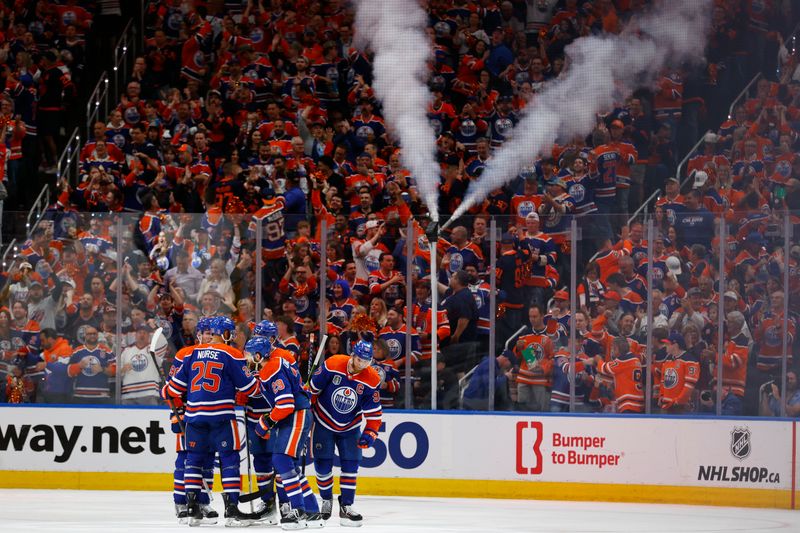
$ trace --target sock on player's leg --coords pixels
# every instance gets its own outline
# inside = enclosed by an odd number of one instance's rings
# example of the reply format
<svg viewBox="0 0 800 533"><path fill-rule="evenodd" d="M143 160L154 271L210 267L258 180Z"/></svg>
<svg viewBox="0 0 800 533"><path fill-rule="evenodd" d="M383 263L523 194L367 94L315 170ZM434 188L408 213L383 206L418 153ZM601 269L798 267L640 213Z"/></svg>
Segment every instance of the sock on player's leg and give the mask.
<svg viewBox="0 0 800 533"><path fill-rule="evenodd" d="M332 500L333 496L332 492L333 486L333 474L332 470L333 466L333 460L329 459L315 459L314 466L318 488L320 496L323 500Z"/></svg>

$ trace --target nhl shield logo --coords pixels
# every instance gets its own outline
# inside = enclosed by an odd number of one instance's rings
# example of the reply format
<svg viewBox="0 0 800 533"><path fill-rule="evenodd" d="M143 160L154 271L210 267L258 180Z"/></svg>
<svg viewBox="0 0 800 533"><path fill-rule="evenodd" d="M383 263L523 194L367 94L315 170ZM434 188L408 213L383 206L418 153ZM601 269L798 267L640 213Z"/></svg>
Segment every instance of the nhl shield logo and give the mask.
<svg viewBox="0 0 800 533"><path fill-rule="evenodd" d="M747 458L751 452L751 432L747 427L741 428L735 427L731 433L731 452L734 457L740 460Z"/></svg>
<svg viewBox="0 0 800 533"><path fill-rule="evenodd" d="M334 377L333 375L332 381L334 385L339 385L341 382L341 376L337 375L335 375Z"/></svg>

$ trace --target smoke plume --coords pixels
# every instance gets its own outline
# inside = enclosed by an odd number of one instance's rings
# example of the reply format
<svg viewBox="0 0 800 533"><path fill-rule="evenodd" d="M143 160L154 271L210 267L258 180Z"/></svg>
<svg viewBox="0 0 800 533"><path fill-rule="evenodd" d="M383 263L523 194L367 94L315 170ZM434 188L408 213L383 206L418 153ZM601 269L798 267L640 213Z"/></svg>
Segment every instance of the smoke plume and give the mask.
<svg viewBox="0 0 800 533"><path fill-rule="evenodd" d="M428 61L431 56L431 44L426 34L427 16L417 0L356 0L356 41L362 49L367 44L374 52L374 89L381 102L387 125L398 138L402 147L401 160L416 180L417 188L433 219L438 221L438 201L439 167L436 160L436 136L428 121L427 110L432 97L427 85L429 74Z"/></svg>
<svg viewBox="0 0 800 533"><path fill-rule="evenodd" d="M513 131L513 137L497 150L479 179L471 184L464 201L454 214L453 220L485 198L489 193L515 178L521 168L532 163L540 154L547 153L557 139L569 140L575 136L588 134L595 126L597 113L608 110L622 97L628 96L636 87L651 84L664 66L702 58L711 12L711 0L664 0L651 10L636 16L619 35L602 35L580 38L566 48L567 70L558 80L552 81L526 106L525 114Z"/></svg>

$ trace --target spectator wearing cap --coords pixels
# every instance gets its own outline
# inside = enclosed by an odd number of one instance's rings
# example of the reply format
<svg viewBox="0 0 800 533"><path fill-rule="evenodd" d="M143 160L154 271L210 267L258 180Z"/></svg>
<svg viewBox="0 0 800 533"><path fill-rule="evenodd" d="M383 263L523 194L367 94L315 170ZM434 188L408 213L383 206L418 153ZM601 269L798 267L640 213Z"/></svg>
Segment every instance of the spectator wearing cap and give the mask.
<svg viewBox="0 0 800 533"><path fill-rule="evenodd" d="M388 253L389 250L381 240L386 234L385 224L376 218L366 221L365 228L366 233L364 239L355 238L351 241L352 253L356 268L356 277L366 282L370 272L377 270L380 265L380 256L384 253ZM355 288L355 284L351 284L351 288Z"/></svg>
<svg viewBox="0 0 800 533"><path fill-rule="evenodd" d="M469 276L465 270L458 270L451 275L450 282L450 294L442 301L442 306L446 312L451 331L447 345L443 352L443 361L453 372L464 373L475 364L475 345L477 341L477 326L479 315L476 302L469 288Z"/></svg>
<svg viewBox="0 0 800 533"><path fill-rule="evenodd" d="M572 249L569 226L571 217L567 216L575 212L575 201L567 192L567 185L563 178L555 177L546 182L546 186L538 212L543 230L552 240L557 252L556 267L559 272L560 277L564 278L567 271L567 260Z"/></svg>
<svg viewBox="0 0 800 533"><path fill-rule="evenodd" d="M68 367L73 350L68 341L64 338L59 336L53 328L44 328L41 333L42 358L46 366L44 379L39 389L39 401L51 404L61 404L72 403L73 378L68 375Z"/></svg>
<svg viewBox="0 0 800 533"><path fill-rule="evenodd" d="M680 240L684 245L689 246L696 244L702 244L708 249L714 236L714 216L702 203L702 193L696 189L692 189L685 197L685 206L676 212L675 228L677 229Z"/></svg>
<svg viewBox="0 0 800 533"><path fill-rule="evenodd" d="M497 99L494 105L494 109L486 119L489 125L489 131L491 139L491 146L494 148L500 147L511 134L514 128L519 121L518 115L513 109L513 96L510 94L501 94ZM502 43L500 47L493 49L487 62L487 67L491 71L490 63L492 59L492 55L499 49L506 48Z"/></svg>
<svg viewBox="0 0 800 533"><path fill-rule="evenodd" d="M570 302L569 293L563 289L555 292L553 296L553 305L549 312L545 317L545 323L549 333L558 346L564 346L569 336L569 330L571 321Z"/></svg>
<svg viewBox="0 0 800 533"><path fill-rule="evenodd" d="M706 324L707 318L702 311L703 305L702 298L702 294L699 288L693 287L687 293L686 297L680 300L680 307L674 310L670 317L669 323L670 329L681 331L687 324L694 324L698 329L702 331Z"/></svg>
<svg viewBox="0 0 800 533"><path fill-rule="evenodd" d="M559 280L558 273L555 267L558 253L554 244L547 234L540 231L539 214L535 211L531 211L525 218L524 228L517 233L519 249L527 250L529 258L529 273L525 280L525 288L529 303L543 305L548 299Z"/></svg>
<svg viewBox="0 0 800 533"><path fill-rule="evenodd" d="M629 142L625 135L625 125L622 120L616 119L611 122L609 129L610 139L607 145L612 149L619 153L619 158L616 169L617 176L616 197L616 202L618 213L625 214L629 212L629 202L631 183L632 168L637 162L638 154L634 145Z"/></svg>
<svg viewBox="0 0 800 533"><path fill-rule="evenodd" d="M606 325L610 334L615 335L619 334L618 326L620 319L624 313L620 306L620 303L623 297L615 290L606 290L603 296L603 309L602 314L606 320Z"/></svg>
<svg viewBox="0 0 800 533"><path fill-rule="evenodd" d="M661 366L660 385L658 403L662 413L669 414L676 414L688 412L691 408L694 389L700 374L700 369L697 361L686 359L686 342L680 333L673 332L660 341L666 346L667 358Z"/></svg>
<svg viewBox="0 0 800 533"><path fill-rule="evenodd" d="M145 324L141 324L136 328L134 344L124 349L118 361L119 375L121 382L121 400L123 405L159 405L159 388L160 378L158 369L162 364L168 345L162 341L161 346L155 353L157 366L155 365L149 352L149 346L152 333L150 327Z"/></svg>

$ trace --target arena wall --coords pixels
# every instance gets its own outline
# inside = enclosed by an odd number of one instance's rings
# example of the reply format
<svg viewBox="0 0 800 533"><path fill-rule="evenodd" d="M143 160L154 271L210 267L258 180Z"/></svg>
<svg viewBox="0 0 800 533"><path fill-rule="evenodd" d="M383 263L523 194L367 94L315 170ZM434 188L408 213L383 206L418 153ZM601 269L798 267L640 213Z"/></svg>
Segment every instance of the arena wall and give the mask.
<svg viewBox="0 0 800 533"><path fill-rule="evenodd" d="M691 418L677 417L558 416L542 414L492 414L397 411L385 413L380 442L365 454L357 486L361 494L445 497L476 497L669 503L794 508L798 495L796 481L800 475L797 446L800 430L793 420ZM160 408L100 408L5 406L0 407L0 487L120 490L171 490L176 435L170 431L168 410Z"/></svg>

